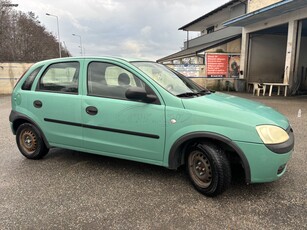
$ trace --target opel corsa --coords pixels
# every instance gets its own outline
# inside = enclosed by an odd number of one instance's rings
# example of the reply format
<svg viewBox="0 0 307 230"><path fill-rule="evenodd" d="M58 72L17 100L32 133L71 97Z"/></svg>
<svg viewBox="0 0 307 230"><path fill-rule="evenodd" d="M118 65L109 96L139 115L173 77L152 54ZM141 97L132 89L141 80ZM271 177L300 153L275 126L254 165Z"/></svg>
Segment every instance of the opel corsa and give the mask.
<svg viewBox="0 0 307 230"><path fill-rule="evenodd" d="M215 196L223 192L230 185L233 167L242 167L246 183L272 182L283 175L294 146L294 135L286 117L267 106L234 96L212 92L198 85L191 80L163 65L154 62L108 57L87 58L67 58L48 60L34 64L21 78L14 88L12 95L12 110L9 118L12 130L16 137L17 145L21 153L29 159L38 159L44 157L50 148L63 148L147 163L174 169L184 165L194 187L206 196Z"/></svg>

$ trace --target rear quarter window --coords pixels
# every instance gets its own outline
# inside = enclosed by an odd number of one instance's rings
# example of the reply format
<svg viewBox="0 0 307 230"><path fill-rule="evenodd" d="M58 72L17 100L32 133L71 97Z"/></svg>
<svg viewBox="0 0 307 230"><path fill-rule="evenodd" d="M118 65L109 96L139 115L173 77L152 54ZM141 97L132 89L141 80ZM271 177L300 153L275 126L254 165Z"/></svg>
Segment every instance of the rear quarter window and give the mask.
<svg viewBox="0 0 307 230"><path fill-rule="evenodd" d="M40 67L39 67L32 71L28 77L26 79L23 84L21 88L23 90L31 90L32 85L35 79L42 67L41 65Z"/></svg>

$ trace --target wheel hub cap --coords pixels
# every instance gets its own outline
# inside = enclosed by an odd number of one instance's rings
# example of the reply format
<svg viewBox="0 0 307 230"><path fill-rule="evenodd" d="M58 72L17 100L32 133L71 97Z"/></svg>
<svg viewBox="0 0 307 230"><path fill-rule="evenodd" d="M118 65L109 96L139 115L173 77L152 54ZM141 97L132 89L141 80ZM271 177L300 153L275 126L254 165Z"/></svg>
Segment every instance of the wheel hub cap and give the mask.
<svg viewBox="0 0 307 230"><path fill-rule="evenodd" d="M26 140L24 141L27 146L31 146L32 142L31 138L32 137L28 136L24 139Z"/></svg>
<svg viewBox="0 0 307 230"><path fill-rule="evenodd" d="M204 175L206 171L205 164L200 161L197 163L197 166L195 168L197 172L200 176Z"/></svg>

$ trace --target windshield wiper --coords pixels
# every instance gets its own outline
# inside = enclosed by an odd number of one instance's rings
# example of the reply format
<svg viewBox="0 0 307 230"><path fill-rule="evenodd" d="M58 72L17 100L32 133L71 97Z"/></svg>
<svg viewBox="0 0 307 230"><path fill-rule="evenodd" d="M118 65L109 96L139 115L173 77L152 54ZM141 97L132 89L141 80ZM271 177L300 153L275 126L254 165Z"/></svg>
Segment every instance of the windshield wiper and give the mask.
<svg viewBox="0 0 307 230"><path fill-rule="evenodd" d="M187 92L176 95L178 97L190 97L197 96L197 97L199 96L208 95L212 93L215 93L215 91L205 90L201 90L197 92Z"/></svg>
<svg viewBox="0 0 307 230"><path fill-rule="evenodd" d="M183 93L176 95L178 97L186 97L199 96L199 93L190 92L187 92Z"/></svg>
<svg viewBox="0 0 307 230"><path fill-rule="evenodd" d="M212 93L215 93L215 91L207 90L202 90L197 93L199 93L203 95L208 95Z"/></svg>

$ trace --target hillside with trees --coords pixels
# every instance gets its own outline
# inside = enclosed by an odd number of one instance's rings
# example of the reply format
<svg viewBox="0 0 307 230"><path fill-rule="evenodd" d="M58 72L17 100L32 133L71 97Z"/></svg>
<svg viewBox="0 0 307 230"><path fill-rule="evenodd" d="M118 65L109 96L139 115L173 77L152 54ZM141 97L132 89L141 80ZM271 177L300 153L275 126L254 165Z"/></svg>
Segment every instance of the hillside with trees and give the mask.
<svg viewBox="0 0 307 230"><path fill-rule="evenodd" d="M57 38L51 33L47 31L45 27L41 24L34 12L25 13L14 9L11 5L11 1L7 0L0 0L0 62L36 62L42 60L59 57L59 44ZM68 50L61 46L61 53L62 57L71 56Z"/></svg>

